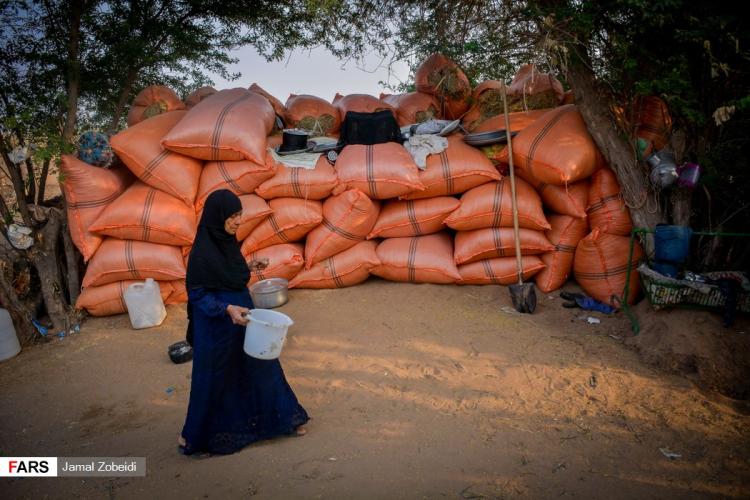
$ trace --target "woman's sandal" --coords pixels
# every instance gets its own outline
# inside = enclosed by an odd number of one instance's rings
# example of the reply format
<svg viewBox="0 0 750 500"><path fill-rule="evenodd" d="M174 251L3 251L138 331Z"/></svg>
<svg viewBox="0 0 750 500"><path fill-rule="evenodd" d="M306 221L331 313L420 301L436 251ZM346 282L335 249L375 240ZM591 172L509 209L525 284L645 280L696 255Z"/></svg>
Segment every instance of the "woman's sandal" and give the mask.
<svg viewBox="0 0 750 500"><path fill-rule="evenodd" d="M187 456L191 458L198 459L207 458L211 456L211 454L206 452L196 452L192 450L185 440L185 439L180 436L178 439L178 453L184 456Z"/></svg>
<svg viewBox="0 0 750 500"><path fill-rule="evenodd" d="M300 426L296 428L294 435L296 437L301 437L307 434L307 430L305 427L301 426Z"/></svg>

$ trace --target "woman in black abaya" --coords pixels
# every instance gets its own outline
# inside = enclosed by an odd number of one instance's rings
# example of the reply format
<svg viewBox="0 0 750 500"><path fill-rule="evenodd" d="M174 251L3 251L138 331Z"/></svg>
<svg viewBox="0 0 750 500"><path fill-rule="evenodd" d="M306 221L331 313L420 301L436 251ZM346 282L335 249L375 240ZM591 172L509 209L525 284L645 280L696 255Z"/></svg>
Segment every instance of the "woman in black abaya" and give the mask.
<svg viewBox="0 0 750 500"><path fill-rule="evenodd" d="M281 435L303 435L303 426L309 419L286 380L279 360L260 360L246 355L243 350L245 315L253 306L247 287L250 272L235 236L239 223L242 207L239 198L227 189L211 193L206 202L188 262L187 283L194 352L190 398L186 420L179 441L179 452L188 455L198 452L221 454L233 453L253 442Z"/></svg>

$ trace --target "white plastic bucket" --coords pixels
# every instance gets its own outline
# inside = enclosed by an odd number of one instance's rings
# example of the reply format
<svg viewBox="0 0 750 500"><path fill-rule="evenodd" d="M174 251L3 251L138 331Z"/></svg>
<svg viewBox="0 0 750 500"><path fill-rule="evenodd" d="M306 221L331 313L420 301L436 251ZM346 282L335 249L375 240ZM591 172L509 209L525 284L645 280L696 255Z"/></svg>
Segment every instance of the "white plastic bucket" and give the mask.
<svg viewBox="0 0 750 500"><path fill-rule="evenodd" d="M0 307L0 362L11 358L17 355L21 349L19 341L10 315L8 311Z"/></svg>
<svg viewBox="0 0 750 500"><path fill-rule="evenodd" d="M252 309L248 315L249 323L247 323L243 349L251 357L267 360L279 358L284 344L288 328L294 324L293 320L284 314L275 311L264 309Z"/></svg>

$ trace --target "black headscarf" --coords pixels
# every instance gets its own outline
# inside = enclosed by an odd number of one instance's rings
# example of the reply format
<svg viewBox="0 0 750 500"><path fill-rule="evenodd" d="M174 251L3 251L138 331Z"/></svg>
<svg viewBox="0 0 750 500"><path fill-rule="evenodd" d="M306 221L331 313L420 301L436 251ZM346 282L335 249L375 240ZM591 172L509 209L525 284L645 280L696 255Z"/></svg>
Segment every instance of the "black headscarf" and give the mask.
<svg viewBox="0 0 750 500"><path fill-rule="evenodd" d="M240 250L240 245L235 236L226 232L224 226L226 219L243 209L238 197L229 190L224 189L213 192L207 198L188 262L186 284L188 289L203 288L219 290L242 290L246 287L250 274L247 264Z"/></svg>

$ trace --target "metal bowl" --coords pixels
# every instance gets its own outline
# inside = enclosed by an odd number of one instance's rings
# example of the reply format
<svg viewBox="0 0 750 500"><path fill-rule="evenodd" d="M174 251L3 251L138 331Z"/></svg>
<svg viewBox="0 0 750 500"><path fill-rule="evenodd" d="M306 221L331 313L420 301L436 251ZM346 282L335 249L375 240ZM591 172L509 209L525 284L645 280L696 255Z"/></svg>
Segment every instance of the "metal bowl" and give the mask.
<svg viewBox="0 0 750 500"><path fill-rule="evenodd" d="M288 280L281 278L272 278L270 279L262 280L250 286L249 290L255 308L262 309L272 309L280 306L288 302Z"/></svg>

